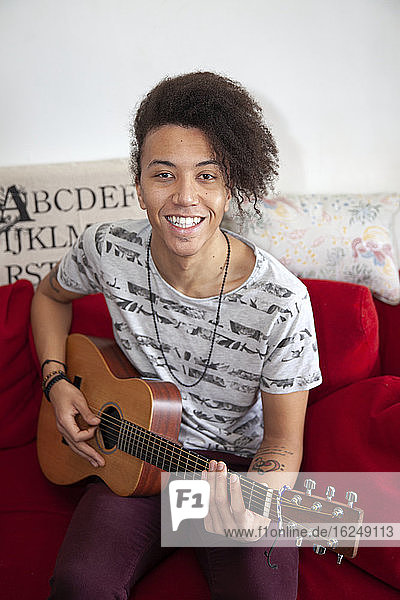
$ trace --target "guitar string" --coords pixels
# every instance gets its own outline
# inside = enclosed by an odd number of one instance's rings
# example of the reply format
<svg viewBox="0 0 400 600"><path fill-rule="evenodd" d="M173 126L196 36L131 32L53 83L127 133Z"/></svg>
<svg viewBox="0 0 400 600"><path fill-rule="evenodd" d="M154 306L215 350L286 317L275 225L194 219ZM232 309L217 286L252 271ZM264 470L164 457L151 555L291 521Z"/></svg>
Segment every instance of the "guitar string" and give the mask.
<svg viewBox="0 0 400 600"><path fill-rule="evenodd" d="M263 513L265 506L265 500L262 500L262 502L256 502L254 498L254 492L252 491L248 492L245 488L244 492L250 493L251 499L250 504L252 509L255 508L259 508ZM241 480L241 485L242 489L246 484L252 486L258 483L244 480L243 479L244 476L239 475L239 479ZM271 500L271 507L269 513L268 518L275 519L279 516L276 511L274 513L273 504ZM305 507L295 506L296 510L300 512L305 512L309 513L314 512L311 508ZM295 526L304 527L304 525L299 525L290 518L283 515L282 521L288 524L293 522ZM281 505L295 508L292 502L288 500L282 499ZM319 516L332 516L328 513L317 512ZM195 477L201 475L195 471L190 473ZM322 537L319 539L329 542L327 538ZM276 491L273 491L273 496L272 500L274 499L274 495L276 495ZM264 498L267 490L263 491ZM113 431L111 432L115 433L115 429L110 431Z"/></svg>
<svg viewBox="0 0 400 600"><path fill-rule="evenodd" d="M164 449L161 444L160 447L164 451L168 449L168 445L172 447L173 453L176 449L181 453L187 453L189 457L192 464L189 466L196 467L200 466L197 463L202 460L204 468L208 466L209 460L205 458L200 455L196 455L196 458L194 459L190 457L190 452L186 450L179 447L177 448L175 444L161 437L161 442L165 445ZM143 439L138 441L144 441L147 445L149 440L145 440L145 436L159 437L155 434L137 425L128 421L123 421L138 430L139 434ZM244 484L253 488L249 493L255 496L255 494L260 494L259 499L262 500L262 504L264 505L264 502L261 497L265 497L265 493L264 488L262 491L256 490L258 489L253 486L262 485L257 482L253 481L242 481L242 488ZM109 431L117 434L116 440L114 441L118 442L118 437L117 429L108 427ZM121 421L108 415L109 420L117 422L120 426ZM299 510L308 511L313 510L306 507L298 507ZM149 448L145 449L146 454L155 454L152 450L147 449ZM318 512L319 515L324 515L329 516L329 513L323 513L319 511ZM286 501L288 506L293 506L293 503L290 501ZM186 466L189 467L188 459L186 457ZM175 465L179 467L180 458L178 458L178 462ZM131 438L128 442L130 447L132 439ZM173 465L173 460L168 461ZM157 459L161 458L160 457L158 452L158 454ZM135 443L137 441L137 437L135 433L136 438ZM154 443L153 445L155 448L156 446ZM143 450L142 446L140 449ZM164 463L165 457L163 461Z"/></svg>
<svg viewBox="0 0 400 600"><path fill-rule="evenodd" d="M239 476L242 480L241 485L245 492L250 493L252 505L257 506L257 495L262 504L258 504L259 507L264 507L265 503L265 490L257 490L257 485L262 485L255 481L249 481L243 480L243 476ZM172 447L173 451L177 450L181 453L185 452L189 454L189 457L192 463L190 466L198 467L198 462L202 460L204 468L208 466L209 460L199 455L194 459L190 457L190 453L186 450L175 446L173 442L161 438L161 442L165 444L164 448L160 444L160 448L164 451L168 449L168 445ZM124 422L137 429L139 434L143 439L138 441L135 433L135 442L144 440L143 436L151 436L156 437L156 434L145 429L140 426L125 420ZM316 514L326 516L332 516L328 513L318 511L318 513L311 508L303 507L296 505L297 510L305 512L316 512ZM107 427L111 433L116 434L115 442L117 443L119 436L116 428ZM286 506L293 507L293 503L289 500L282 499L282 503ZM120 426L121 421L108 415L109 420L117 422ZM154 451L145 448L146 455L150 453L154 459ZM179 469L180 457L175 464ZM169 463L174 465L174 461L170 458ZM132 439L127 441L130 447ZM189 467L188 461L186 457L186 466ZM158 451L157 460L161 458ZM253 489L246 489L246 486ZM144 443L148 444L148 439ZM140 450L144 449L140 446ZM157 445L153 444L154 448ZM166 461L164 457L163 462Z"/></svg>
<svg viewBox="0 0 400 600"><path fill-rule="evenodd" d="M244 492L250 495L252 506L260 508L264 508L265 504L265 499L266 489L259 491L255 486L260 485L256 482L243 480L243 476L239 476L241 480L241 484L244 489ZM198 463L199 461L203 463L203 468L207 467L209 461L199 455L195 462L191 458L192 466L199 467ZM108 428L111 433L115 436L113 441L118 442L118 436L115 428ZM180 457L177 462L172 459L168 460L170 464L175 465L179 468ZM157 460L162 459L158 453ZM183 451L179 448L173 447L181 452ZM146 454L149 454L149 450L145 449ZM152 450L151 453L154 459L154 453ZM188 471L194 473L197 471ZM186 460L187 467L188 465L188 461ZM167 448L163 448L164 451ZM257 502L258 499L261 502ZM291 505L289 501L289 505Z"/></svg>
<svg viewBox="0 0 400 600"><path fill-rule="evenodd" d="M242 477L247 477L238 474L241 484L242 490L251 496L250 505L253 508L258 508L264 512L265 504L264 500L260 503L255 502L255 493L262 494L256 489L254 490L254 485L258 485L257 482L247 481ZM295 507L292 502L283 498L280 505L284 506L294 508L299 512L313 513L317 516L325 516L332 517L332 513L319 512L313 511L313 508L296 505ZM290 524L290 528L294 529L298 527L305 527L305 524L300 524L285 516L282 516L282 522L288 525ZM273 490L272 498L268 518L275 519L279 518L277 512L274 512L272 502L277 492ZM156 437L154 433L147 430L135 424L128 421L124 421L129 425L137 428L140 434L150 434ZM114 427L108 427L108 429L111 433L116 435L115 441L118 442L118 430ZM107 414L107 419L116 423L121 424L121 420L120 420ZM201 459L207 466L209 460L199 455L196 458L196 463ZM325 542L329 545L332 539L322 536L317 539ZM250 492L244 488L246 485L253 488ZM173 442L166 441L166 444L172 444L174 449L176 448L173 444ZM263 490L262 493L264 498L267 490ZM178 448L180 452L185 451L185 449ZM196 471L190 472L196 477ZM330 549L338 551L339 546L335 548ZM149 453L147 449L145 453ZM178 467L179 465L179 458L178 460ZM105 418L103 415L103 421Z"/></svg>
<svg viewBox="0 0 400 600"><path fill-rule="evenodd" d="M250 488L254 486L258 482L250 482L242 481L242 487L249 488L243 490L252 497L251 501L253 506L264 507L265 503L264 499L266 490L262 493L256 489L251 490ZM180 463L184 461L187 469L190 466L186 458L174 460L174 458L170 456L168 461L170 465L178 467L174 471L182 470L184 467ZM151 451L145 448L145 454L149 455L159 463L162 461L165 462L165 458L156 451ZM201 468L206 469L208 465L205 459L200 458L195 461L191 458L192 465L200 470ZM114 441L118 443L118 437L115 433L115 429L110 431L114 434ZM187 473L196 473L196 469L195 471L190 471ZM130 446L129 441L125 446ZM138 458L145 458L142 456L138 456ZM160 448L164 451L167 448ZM198 463L204 463L202 464L196 464ZM258 499L261 502L257 502ZM143 448L140 448L141 451ZM137 435L136 440L137 442Z"/></svg>
<svg viewBox="0 0 400 600"><path fill-rule="evenodd" d="M166 446L158 445L164 451L168 449L168 445L173 447L173 451L178 450L182 453L186 452L187 453L192 464L190 466L198 467L198 461L203 462L203 466L207 467L210 461L200 455L196 456L196 459L191 458L189 451L176 447L173 442L161 438L160 442ZM262 498L265 494L265 490L259 491L253 486L262 485L257 482L243 480L241 484L243 489L244 485L254 489L246 490L248 489L243 490L252 496L251 502L256 506L255 499L256 494L260 494L258 499L263 503L259 506L264 506L265 502ZM147 444L149 440L145 440L146 434L148 437L152 436L156 438L159 436L135 424L128 421L123 421L131 426L136 428L139 434L143 439L138 441L140 441L144 439ZM117 428L108 426L106 429L110 432L116 435L115 442L118 443L119 434ZM120 426L122 421L109 415L106 416L109 421L114 421ZM305 507L301 507L297 505L296 507L298 510L310 512L313 509ZM283 503L293 507L293 503L289 500L283 499ZM146 454L154 455L153 450L145 449ZM330 516L329 513L325 513L318 511L318 515ZM130 447L132 439L128 439L128 444ZM179 467L180 457L175 465ZM161 459L158 451L157 460ZM173 460L169 459L170 464L174 464ZM189 467L188 461L185 457L187 467ZM138 440L136 435L135 444ZM245 476L238 476L242 479ZM152 445L156 448L156 443ZM103 415L103 421L106 419ZM142 446L139 450L143 450ZM125 432L130 434L132 432ZM164 463L165 458L163 460Z"/></svg>
<svg viewBox="0 0 400 600"><path fill-rule="evenodd" d="M155 452L146 448L144 449L147 454L151 454L153 458L156 453L157 455L157 460L162 459L160 456L160 449L164 451L172 449L172 454L174 451L178 451L182 454L187 453L189 459L182 456L182 460L185 461L186 469L190 466L196 469L200 466L207 468L210 461L198 454L194 460L190 455L191 453L186 450L176 446L173 442L160 438L155 434L135 424L124 421L133 427L135 427L137 431L135 434L135 443L144 441L145 444L148 444L149 439L145 440L147 435L148 439L152 436L157 439L158 445L158 455L157 453L157 443L153 442L153 446L156 450ZM103 427L104 431L106 429L115 435L115 441L118 442L119 434L119 430L121 425L121 421L113 417L107 416L108 420L118 422L118 429L114 427ZM125 441L125 445L131 446L132 437L131 434L133 433L128 431L124 433L131 437ZM176 465L178 468L181 460L179 457L175 462L172 455L171 455L169 462ZM249 482L248 485L252 486L258 482ZM252 491L260 494L262 493L256 489ZM263 490L262 494L265 495L264 490ZM204 464L200 465L199 466L199 462ZM143 450L142 446L139 450ZM103 422L105 419L103 416Z"/></svg>
<svg viewBox="0 0 400 600"><path fill-rule="evenodd" d="M313 512L319 516L325 516L332 517L331 513L326 513L318 511L317 513L308 507L304 507L296 506L296 510L299 512L305 512L309 513ZM254 499L254 491L249 493L251 497L250 504L252 509L257 507L264 512L265 504L265 500L258 504ZM291 527L303 527L306 525L299 525L292 519L288 517L283 516L282 521L287 524L291 524ZM270 508L268 518L275 519L279 516L277 513L273 511L273 505L271 501ZM293 509L293 504L289 501L285 501L285 499L282 499L282 506L289 506ZM251 486L258 482L250 482L242 481L241 483L242 489L246 483ZM329 544L330 540L322 535L319 539L324 541ZM195 477L197 472L192 472ZM243 476L238 475L241 480ZM113 434L116 429L113 430ZM265 493L263 489L264 495L265 497Z"/></svg>

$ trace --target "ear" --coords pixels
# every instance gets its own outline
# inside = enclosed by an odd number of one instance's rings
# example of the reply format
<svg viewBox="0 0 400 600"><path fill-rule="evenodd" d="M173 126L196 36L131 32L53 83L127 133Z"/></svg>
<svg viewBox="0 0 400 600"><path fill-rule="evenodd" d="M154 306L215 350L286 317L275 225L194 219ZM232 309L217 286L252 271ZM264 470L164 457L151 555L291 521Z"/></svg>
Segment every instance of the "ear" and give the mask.
<svg viewBox="0 0 400 600"><path fill-rule="evenodd" d="M232 194L230 190L227 190L227 195L224 207L224 212L226 213L228 211L230 203L232 196Z"/></svg>
<svg viewBox="0 0 400 600"><path fill-rule="evenodd" d="M137 177L136 176L135 183L136 191L138 200L140 207L144 210L146 210L146 206L143 198L143 194L139 178Z"/></svg>

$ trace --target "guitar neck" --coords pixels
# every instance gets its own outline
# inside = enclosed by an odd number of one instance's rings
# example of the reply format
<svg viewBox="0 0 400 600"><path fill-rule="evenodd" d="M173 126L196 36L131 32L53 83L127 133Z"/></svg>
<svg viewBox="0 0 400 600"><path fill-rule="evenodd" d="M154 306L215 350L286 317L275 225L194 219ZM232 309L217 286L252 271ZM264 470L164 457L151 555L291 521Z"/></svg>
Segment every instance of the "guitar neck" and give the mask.
<svg viewBox="0 0 400 600"><path fill-rule="evenodd" d="M353 523L362 523L363 511L316 497L297 490L288 490L283 495L278 491L251 479L244 474L238 473L244 504L251 511L262 516L285 523L286 527L292 527L307 528L307 524L323 523L330 522L337 523L341 520ZM201 471L208 470L210 460L204 456L183 448L178 444L148 430L127 421L121 421L121 426L116 446L121 450L130 454L165 471L183 473L183 479L196 479L201 477ZM328 546L335 552L350 558L356 555L358 542L347 542L347 546L342 546L336 538L320 537L318 541Z"/></svg>
<svg viewBox="0 0 400 600"><path fill-rule="evenodd" d="M164 471L171 472L183 472L185 479L200 477L201 471L208 470L210 461L209 459L190 450L184 449L179 444L123 419L119 430L117 444L118 449L134 456ZM262 516L271 517L271 505L274 493L272 489L249 478L244 475L239 474L243 498L246 508Z"/></svg>

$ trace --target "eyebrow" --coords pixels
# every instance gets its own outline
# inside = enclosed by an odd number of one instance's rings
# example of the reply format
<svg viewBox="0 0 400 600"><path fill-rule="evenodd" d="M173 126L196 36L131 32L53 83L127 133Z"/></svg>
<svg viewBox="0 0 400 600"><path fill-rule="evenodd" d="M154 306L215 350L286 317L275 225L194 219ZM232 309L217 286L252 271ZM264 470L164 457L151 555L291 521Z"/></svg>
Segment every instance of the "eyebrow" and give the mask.
<svg viewBox="0 0 400 600"><path fill-rule="evenodd" d="M149 164L147 168L150 168L151 166L158 165L162 165L170 167L176 167L176 165L170 161L157 159L153 159ZM199 167L210 165L215 165L219 167L220 167L220 163L217 160L211 159L203 161L202 161L198 163L194 166Z"/></svg>

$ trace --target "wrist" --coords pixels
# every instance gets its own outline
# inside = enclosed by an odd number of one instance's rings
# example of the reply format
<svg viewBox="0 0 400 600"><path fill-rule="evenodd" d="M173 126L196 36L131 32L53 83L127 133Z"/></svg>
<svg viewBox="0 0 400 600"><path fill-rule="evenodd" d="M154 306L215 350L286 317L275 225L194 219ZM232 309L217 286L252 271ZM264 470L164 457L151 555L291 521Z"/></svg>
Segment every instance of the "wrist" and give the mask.
<svg viewBox="0 0 400 600"><path fill-rule="evenodd" d="M48 372L43 378L42 383L42 390L44 391L47 385L53 377L62 374L66 374L64 370L58 369L57 370L53 370Z"/></svg>
<svg viewBox="0 0 400 600"><path fill-rule="evenodd" d="M47 359L42 362L41 367L42 378L49 374L51 372L52 372L63 369L65 373L66 369L66 363L58 359Z"/></svg>
<svg viewBox="0 0 400 600"><path fill-rule="evenodd" d="M61 381L65 380L69 383L71 383L69 379L65 373L61 372L59 372L59 373L50 378L49 380L43 387L44 394L46 398L49 402L51 401L50 396L50 392L55 385Z"/></svg>

